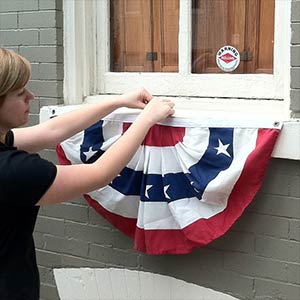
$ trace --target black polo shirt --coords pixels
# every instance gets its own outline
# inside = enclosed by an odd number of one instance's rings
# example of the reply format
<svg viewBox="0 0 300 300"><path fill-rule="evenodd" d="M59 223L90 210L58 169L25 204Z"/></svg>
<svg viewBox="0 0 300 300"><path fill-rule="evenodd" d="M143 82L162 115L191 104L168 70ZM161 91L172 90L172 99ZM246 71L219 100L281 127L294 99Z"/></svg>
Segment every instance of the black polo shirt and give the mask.
<svg viewBox="0 0 300 300"><path fill-rule="evenodd" d="M43 159L37 154L30 154L24 151L20 151L13 146L13 135L11 131L6 137L6 144L0 143L0 300L39 300L39 276L36 261L34 242L32 236L39 208L36 204L54 181L56 174L56 166L52 163Z"/></svg>

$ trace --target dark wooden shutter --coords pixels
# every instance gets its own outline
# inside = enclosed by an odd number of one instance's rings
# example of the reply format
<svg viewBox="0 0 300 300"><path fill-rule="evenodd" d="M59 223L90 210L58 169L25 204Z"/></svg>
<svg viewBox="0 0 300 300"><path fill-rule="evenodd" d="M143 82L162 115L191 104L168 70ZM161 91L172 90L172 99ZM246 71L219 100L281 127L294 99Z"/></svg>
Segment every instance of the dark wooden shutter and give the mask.
<svg viewBox="0 0 300 300"><path fill-rule="evenodd" d="M111 70L118 72L126 71L131 72L174 72L178 71L178 42L179 4L178 0L111 0Z"/></svg>
<svg viewBox="0 0 300 300"><path fill-rule="evenodd" d="M223 72L217 67L215 59L217 51L222 47L226 45L234 46L241 53L241 62L239 66L233 73L273 73L273 50L274 28L274 0L193 0L193 6L192 71L194 73L219 73Z"/></svg>

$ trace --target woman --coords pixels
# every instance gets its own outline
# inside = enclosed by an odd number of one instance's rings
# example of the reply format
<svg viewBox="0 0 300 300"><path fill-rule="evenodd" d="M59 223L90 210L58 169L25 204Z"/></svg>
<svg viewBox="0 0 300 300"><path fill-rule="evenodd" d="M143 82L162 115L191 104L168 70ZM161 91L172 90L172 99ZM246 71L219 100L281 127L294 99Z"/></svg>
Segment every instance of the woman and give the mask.
<svg viewBox="0 0 300 300"><path fill-rule="evenodd" d="M39 206L67 201L104 186L111 182L130 160L143 140L150 127L174 113L173 103L165 99L153 98L147 91L142 89L116 97L114 100L109 100L93 105L87 105L83 108L52 119L39 125L23 128L17 128L28 121L30 101L34 99L33 94L27 89L26 85L30 77L30 64L26 59L15 53L6 49L0 48L0 206L0 300L6 300L23 299L34 300L39 298L39 278L32 235L38 211ZM41 158L34 153L46 148L52 147L78 132L88 127L114 110L122 106L130 108L138 108L143 109L135 121L119 140L104 153L96 162L89 164L62 166L56 166L52 163Z"/></svg>

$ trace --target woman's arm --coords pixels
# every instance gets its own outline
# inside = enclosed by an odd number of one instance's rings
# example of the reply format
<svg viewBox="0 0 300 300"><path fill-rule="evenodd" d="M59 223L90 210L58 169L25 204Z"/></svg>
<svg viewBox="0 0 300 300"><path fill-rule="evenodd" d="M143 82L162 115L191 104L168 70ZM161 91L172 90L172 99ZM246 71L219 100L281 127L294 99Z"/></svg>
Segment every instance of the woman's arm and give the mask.
<svg viewBox="0 0 300 300"><path fill-rule="evenodd" d="M14 145L18 148L30 152L37 152L43 149L55 146L62 141L92 125L102 118L109 114L116 109L120 107L139 108L144 108L146 104L151 100L152 96L144 88L115 97L115 99L103 101L97 104L85 105L79 109L54 118L37 125L23 128L13 129L15 138Z"/></svg>
<svg viewBox="0 0 300 300"><path fill-rule="evenodd" d="M48 190L37 204L40 205L52 204L70 200L83 194L90 192L106 185L112 181L126 165L133 156L142 142L151 126L174 113L173 107L173 103L163 99L157 98L150 101L150 102L124 134L95 162L91 164L87 164L66 166L57 166L57 174L55 180Z"/></svg>

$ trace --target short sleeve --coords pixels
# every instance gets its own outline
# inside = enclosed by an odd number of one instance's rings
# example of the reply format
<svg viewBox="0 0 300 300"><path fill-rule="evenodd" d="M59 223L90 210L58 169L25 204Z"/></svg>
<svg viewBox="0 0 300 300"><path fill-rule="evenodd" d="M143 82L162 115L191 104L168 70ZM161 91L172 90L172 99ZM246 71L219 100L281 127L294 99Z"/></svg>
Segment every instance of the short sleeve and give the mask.
<svg viewBox="0 0 300 300"><path fill-rule="evenodd" d="M11 147L14 145L14 135L12 131L10 131L12 130L8 131L5 137L5 144Z"/></svg>
<svg viewBox="0 0 300 300"><path fill-rule="evenodd" d="M52 184L56 176L57 170L54 164L42 158L37 154L32 154L22 151L14 150L16 151L9 151L6 158L5 165L1 167L0 183L1 181L0 194L1 202L6 204L23 206L36 204Z"/></svg>

